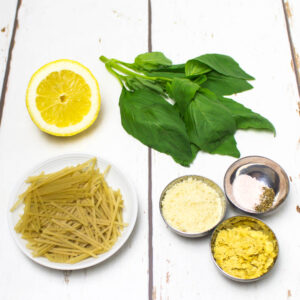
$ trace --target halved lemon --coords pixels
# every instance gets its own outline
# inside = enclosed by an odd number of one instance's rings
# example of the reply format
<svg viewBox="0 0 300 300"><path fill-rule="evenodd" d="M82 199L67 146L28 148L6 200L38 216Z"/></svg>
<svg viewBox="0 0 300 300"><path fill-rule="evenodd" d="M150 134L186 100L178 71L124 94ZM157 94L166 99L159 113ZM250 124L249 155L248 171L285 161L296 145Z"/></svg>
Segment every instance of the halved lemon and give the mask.
<svg viewBox="0 0 300 300"><path fill-rule="evenodd" d="M41 130L55 136L71 136L81 132L93 124L97 117L99 112L101 103L99 87L95 78L89 70L81 64L75 61L65 59L61 59L47 64L34 73L29 83L26 94L26 105L32 120Z"/></svg>

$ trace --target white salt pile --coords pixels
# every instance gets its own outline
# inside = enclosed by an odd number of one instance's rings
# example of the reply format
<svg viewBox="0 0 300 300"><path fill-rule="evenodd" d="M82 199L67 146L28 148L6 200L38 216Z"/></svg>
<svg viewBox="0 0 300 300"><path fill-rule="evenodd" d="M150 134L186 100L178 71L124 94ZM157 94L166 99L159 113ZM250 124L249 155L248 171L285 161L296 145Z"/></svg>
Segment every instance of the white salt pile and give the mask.
<svg viewBox="0 0 300 300"><path fill-rule="evenodd" d="M255 207L260 204L260 196L261 196L263 192L263 188L268 186L263 183L259 181L255 178L245 174L243 174L236 177L233 184L233 195L236 203L242 208L255 211Z"/></svg>

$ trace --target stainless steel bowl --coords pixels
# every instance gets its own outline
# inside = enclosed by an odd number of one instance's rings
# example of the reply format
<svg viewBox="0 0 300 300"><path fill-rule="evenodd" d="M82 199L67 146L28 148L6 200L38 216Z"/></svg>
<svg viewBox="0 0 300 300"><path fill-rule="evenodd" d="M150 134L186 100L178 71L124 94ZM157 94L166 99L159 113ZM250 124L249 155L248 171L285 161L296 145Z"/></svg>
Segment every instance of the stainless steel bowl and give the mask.
<svg viewBox="0 0 300 300"><path fill-rule="evenodd" d="M259 156L247 156L236 161L229 167L224 177L224 188L225 194L230 203L234 206L240 210L249 214L256 215L265 215L269 214L273 212L283 203L287 196L289 191L289 180L287 175L283 169L275 162L267 158ZM255 178L273 189L275 193L274 204L270 209L264 212L259 212L245 208L240 205L238 199L234 198L233 188L233 184L235 180L238 176L244 174L245 174Z"/></svg>
<svg viewBox="0 0 300 300"><path fill-rule="evenodd" d="M162 192L160 197L159 206L160 212L163 219L167 226L174 232L184 237L194 238L201 237L207 235L212 232L212 231L223 219L225 215L227 207L227 202L224 194L221 188L215 183L209 179L201 176L195 175L187 175L178 178L169 183ZM193 178L204 182L214 189L218 194L220 196L222 208L222 212L220 220L213 227L206 231L205 232L193 233L184 232L177 229L168 223L163 214L162 209L162 202L164 198L167 191L176 184L189 178Z"/></svg>
<svg viewBox="0 0 300 300"><path fill-rule="evenodd" d="M211 254L213 260L215 264L221 273L228 278L235 281L242 282L251 282L255 281L260 280L266 277L273 268L276 262L278 257L279 249L278 241L273 231L262 221L258 219L251 216L235 216L225 220L215 228L214 232L212 233L210 242ZM219 232L223 229L232 228L241 224L247 220L247 226L251 226L254 230L261 230L268 233L271 237L275 243L275 247L277 254L272 264L269 268L267 272L258 277L250 279L244 279L230 275L221 268L216 261L214 255L214 247L216 238ZM252 223L252 226L248 225Z"/></svg>

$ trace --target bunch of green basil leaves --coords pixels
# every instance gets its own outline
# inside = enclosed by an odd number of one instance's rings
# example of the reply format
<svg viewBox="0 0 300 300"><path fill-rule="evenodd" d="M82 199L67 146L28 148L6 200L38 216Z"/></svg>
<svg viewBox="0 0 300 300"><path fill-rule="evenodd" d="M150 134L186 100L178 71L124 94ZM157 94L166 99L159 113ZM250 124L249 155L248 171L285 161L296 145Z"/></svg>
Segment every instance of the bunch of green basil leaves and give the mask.
<svg viewBox="0 0 300 300"><path fill-rule="evenodd" d="M119 101L122 125L128 133L146 145L158 151L168 154L178 163L184 166L189 166L193 161L199 151L236 157L240 156L234 136L237 129L253 129L266 130L275 133L275 127L265 118L226 96L245 91L252 88L248 81L255 79L241 69L238 63L230 57L222 54L206 54L187 61L186 63L173 65L171 61L161 52L152 52L138 55L133 63L127 63L115 59L111 59L101 56L100 60L105 63L107 70L117 78L122 86L122 90Z"/></svg>

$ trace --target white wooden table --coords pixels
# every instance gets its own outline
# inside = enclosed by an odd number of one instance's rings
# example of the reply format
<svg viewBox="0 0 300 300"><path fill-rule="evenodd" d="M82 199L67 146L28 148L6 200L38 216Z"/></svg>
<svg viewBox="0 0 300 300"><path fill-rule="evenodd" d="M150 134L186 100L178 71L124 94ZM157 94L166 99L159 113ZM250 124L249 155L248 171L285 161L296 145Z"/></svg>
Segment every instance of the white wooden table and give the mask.
<svg viewBox="0 0 300 300"><path fill-rule="evenodd" d="M3 88L1 96L2 118L0 129L0 300L75 299L103 300L118 299L140 300L144 299L163 300L195 299L268 300L300 299L300 215L295 208L300 202L300 106L299 102L300 78L300 2L296 0L283 1L279 0L186 0L112 0L108 1L92 0L0 0L0 84ZM270 277L262 281L250 284L239 284L225 279L212 263L209 251L209 238L190 240L176 236L166 228L159 213L158 202L160 194L165 185L177 176L188 174L198 174L211 178L221 186L226 169L234 162L235 158L199 153L190 169L176 165L170 157L147 148L127 134L121 127L118 104L120 89L118 83L105 69L98 59L100 55L119 58L130 61L138 54L149 50L162 51L176 63L183 62L189 58L211 52L227 54L235 58L245 70L256 78L253 89L237 96L242 103L265 116L275 125L277 132L276 137L264 132L242 131L236 135L241 155L262 155L277 161L286 171L290 179L291 188L287 203L275 214L263 220L276 232L280 245L280 253L278 262ZM136 186L140 208L136 227L130 239L122 249L109 260L86 270L70 272L57 271L41 267L25 257L19 250L10 236L7 224L8 201L13 188L21 175L38 163L55 155L78 152L97 154L113 162L126 173ZM82 134L69 138L56 138L40 132L30 119L25 106L25 91L29 80L34 71L44 64L60 58L74 59L84 64L93 72L100 84L102 103L100 116L94 126ZM228 216L237 213L229 209Z"/></svg>

